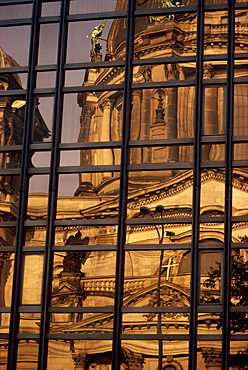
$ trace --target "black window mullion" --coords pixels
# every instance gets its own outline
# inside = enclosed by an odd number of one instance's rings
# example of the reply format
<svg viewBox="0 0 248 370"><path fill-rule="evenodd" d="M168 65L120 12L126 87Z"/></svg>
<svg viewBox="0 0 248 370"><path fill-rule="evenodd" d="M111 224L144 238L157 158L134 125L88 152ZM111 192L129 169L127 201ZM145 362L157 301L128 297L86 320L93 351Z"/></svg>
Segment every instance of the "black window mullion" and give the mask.
<svg viewBox="0 0 248 370"><path fill-rule="evenodd" d="M35 85L36 75L34 67L37 61L38 49L39 29L38 18L40 15L41 9L41 5L38 0L34 0L32 18L30 44L29 54L28 77L26 99L26 106L24 123L21 173L20 178L20 186L18 210L17 220L15 260L13 278L12 300L11 305L10 331L7 366L7 370L16 370L17 361L18 341L17 334L19 330L19 311L18 311L21 300L22 288L22 280L23 260L22 245L24 244L25 236L24 222L25 222L27 212L28 188L29 181L28 170L30 163L29 147L32 137L32 130L34 98L33 92Z"/></svg>
<svg viewBox="0 0 248 370"><path fill-rule="evenodd" d="M51 289L53 277L53 259L52 246L54 245L55 233L54 219L56 218L56 213L58 189L58 177L57 168L59 165L59 157L60 153L58 147L61 136L61 130L63 106L63 99L62 88L64 84L65 74L63 67L66 57L67 36L68 26L66 19L69 9L69 0L61 0L60 26L59 30L58 51L57 62L56 87L54 101L53 123L52 134L52 140L50 174L49 187L48 210L46 244L46 248L44 258L42 294L41 321L39 345L38 370L44 370L47 368L48 346L48 342L47 335L49 331L49 314L48 310L51 300Z"/></svg>
<svg viewBox="0 0 248 370"><path fill-rule="evenodd" d="M114 319L113 344L112 367L113 370L119 370L121 363L121 340L120 338L122 330L122 314L124 277L124 260L125 256L124 247L126 236L126 228L125 223L127 204L128 172L127 172L129 148L128 147L129 134L130 130L131 104L132 95L131 91L132 75L133 40L134 34L134 14L135 0L129 0L128 4L127 21L126 46L125 75L124 89L123 106L123 110L124 114L123 119L122 145L121 158L120 185L119 211L118 218L118 234L117 245L116 268L115 300Z"/></svg>
<svg viewBox="0 0 248 370"><path fill-rule="evenodd" d="M196 369L197 365L197 311L199 292L199 274L198 253L199 231L200 196L201 176L201 142L202 120L202 107L203 101L202 80L204 31L204 0L198 0L197 25L197 43L196 66L195 97L194 137L193 180L193 187L192 202L193 206L192 213L192 238L191 261L191 275L190 298L190 323L189 356L188 370Z"/></svg>
<svg viewBox="0 0 248 370"><path fill-rule="evenodd" d="M224 237L223 268L222 270L224 274L222 277L222 291L223 295L222 298L223 310L222 323L223 327L222 336L223 334L222 343L222 370L228 370L229 368L230 331L230 292L231 270L231 253L232 231L232 164L233 153L232 138L233 116L234 90L233 80L234 74L234 37L235 23L234 0L229 0L228 5L228 49L227 72L227 80L225 108L225 135L226 139L225 152L225 192Z"/></svg>

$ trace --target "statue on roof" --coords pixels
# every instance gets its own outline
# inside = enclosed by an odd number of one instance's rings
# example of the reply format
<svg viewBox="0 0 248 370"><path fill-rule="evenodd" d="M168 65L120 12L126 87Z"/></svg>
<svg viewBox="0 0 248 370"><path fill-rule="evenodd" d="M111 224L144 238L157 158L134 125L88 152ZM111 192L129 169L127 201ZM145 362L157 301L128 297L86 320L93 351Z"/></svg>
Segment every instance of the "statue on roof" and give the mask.
<svg viewBox="0 0 248 370"><path fill-rule="evenodd" d="M100 37L102 34L106 23L106 19L102 21L100 25L95 27L94 30L86 37L91 37L92 51L91 51L93 55L95 55L99 53L102 48L102 46L100 43Z"/></svg>
<svg viewBox="0 0 248 370"><path fill-rule="evenodd" d="M84 263L87 258L89 254L87 251L67 251L65 256L63 260L63 272L67 272L80 273L81 271L82 264ZM70 235L67 239L65 245L88 245L89 243L89 237L85 237L84 239L81 239L82 234L79 230L75 235Z"/></svg>

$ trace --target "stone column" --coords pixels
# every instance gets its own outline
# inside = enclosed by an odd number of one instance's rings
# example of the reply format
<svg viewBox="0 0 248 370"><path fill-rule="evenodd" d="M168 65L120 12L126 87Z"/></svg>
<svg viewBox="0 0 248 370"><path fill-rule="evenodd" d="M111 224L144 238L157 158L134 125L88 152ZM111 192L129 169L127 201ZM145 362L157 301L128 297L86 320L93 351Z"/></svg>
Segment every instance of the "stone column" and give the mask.
<svg viewBox="0 0 248 370"><path fill-rule="evenodd" d="M143 94L142 104L141 117L141 122L142 122L140 134L140 140L149 140L150 138L150 127L152 123L150 121L151 98L151 95L150 90L146 89L144 89ZM142 163L151 163L151 148L143 148L142 151Z"/></svg>
<svg viewBox="0 0 248 370"><path fill-rule="evenodd" d="M217 349L211 348L207 348L202 350L202 355L205 361L205 365L207 370L220 370L221 368L222 363L221 356L221 351Z"/></svg>
<svg viewBox="0 0 248 370"><path fill-rule="evenodd" d="M140 138L141 124L141 109L142 91L140 90L133 90L132 95L132 110L131 119L130 136L130 140L139 140ZM130 163L132 164L137 163L141 163L141 148L131 148L130 151Z"/></svg>
<svg viewBox="0 0 248 370"><path fill-rule="evenodd" d="M72 358L74 363L74 369L77 370L75 369L79 370L83 370L86 369L86 355L78 354L72 354Z"/></svg>
<svg viewBox="0 0 248 370"><path fill-rule="evenodd" d="M218 102L217 98L218 94L218 88L210 87L206 87L204 90L204 120L203 135L213 135L218 134ZM213 78L215 72L213 66L210 64L204 64L203 73L203 78L206 79ZM202 160L205 161L209 160L209 153L212 145L204 145L202 148Z"/></svg>
<svg viewBox="0 0 248 370"><path fill-rule="evenodd" d="M113 105L112 100L108 99L103 102L101 106L103 110L102 124L100 130L100 141L107 142L111 141L110 133L111 119L111 114ZM97 164L104 165L111 165L114 163L113 160L113 153L111 149L102 149L99 153L99 163ZM109 173L105 173L104 172L103 177L112 177L112 173L111 172Z"/></svg>
<svg viewBox="0 0 248 370"><path fill-rule="evenodd" d="M143 96L141 110L141 121L140 140L145 140L150 139L150 127L152 123L150 121L151 98L151 94L150 90L144 89L143 92ZM152 67L148 65L146 66L141 66L140 68L140 72L142 75L145 82L152 82ZM141 149L141 157L142 163L150 163L151 161L151 148L147 147L149 148L145 148Z"/></svg>
<svg viewBox="0 0 248 370"><path fill-rule="evenodd" d="M91 128L91 120L93 115L96 109L88 104L85 104L83 108L82 109L82 114L80 118L80 126L81 126L79 135L78 142L88 142L89 138L89 132ZM81 150L80 155L80 165L83 166L91 165L93 164L91 158L91 152L88 150ZM81 184L85 186L90 189L92 188L92 177L90 173L81 173L83 174L79 174L80 184L81 186Z"/></svg>
<svg viewBox="0 0 248 370"><path fill-rule="evenodd" d="M168 91L167 124L168 135L167 133L167 135L168 139L173 138L177 138L177 88L169 88ZM165 73L168 81L177 79L178 72L177 65L175 64L168 64L166 67ZM178 162L178 147L169 146L168 161L170 162Z"/></svg>

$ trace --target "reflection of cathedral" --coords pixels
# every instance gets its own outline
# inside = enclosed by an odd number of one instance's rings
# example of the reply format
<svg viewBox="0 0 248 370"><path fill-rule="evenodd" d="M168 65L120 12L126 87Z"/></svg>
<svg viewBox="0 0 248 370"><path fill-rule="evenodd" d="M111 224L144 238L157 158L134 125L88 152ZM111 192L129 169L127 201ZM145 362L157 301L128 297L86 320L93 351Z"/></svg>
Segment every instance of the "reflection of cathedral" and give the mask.
<svg viewBox="0 0 248 370"><path fill-rule="evenodd" d="M126 233L122 325L121 357L122 369L139 370L157 370L159 353L163 353L162 370L184 370L188 368L189 334L190 281L191 265L193 150L196 64L192 62L196 47L196 13L178 13L165 16L138 17L135 26L134 59L143 59L168 57L169 63L146 65L136 63L133 69L133 81L130 138L134 143L130 148L128 185L127 222ZM56 228L51 307L72 309L67 312L58 310L51 314L49 331L50 337L48 355L48 369L64 369L110 370L114 319L113 309L115 290L117 228L116 221L118 213L120 178L118 170L121 159L120 146L112 144L122 140L123 88L124 71L122 67L93 68L87 70L83 86L90 86L117 85L116 90L78 93L78 104L82 108L78 143L97 142L111 143L103 148L83 149L80 153L80 166L88 166L89 170L79 174L79 186L71 197L60 197L57 204L57 220L95 220L92 226L61 226ZM222 244L224 240L225 185L224 115L226 94L226 61L219 59L204 62L203 71L203 93L201 190L200 205L199 262L200 266L199 279L202 284L210 271L222 261ZM217 315L205 308L198 312L197 370L221 370L221 342L212 338L221 332L216 329ZM20 145L23 127L25 100L10 98L1 102L1 145ZM205 49L207 54L221 54L226 47L226 11L206 15ZM24 271L25 281L23 304L39 304L43 254L26 255ZM16 220L18 186L16 176L1 176L1 217L3 221ZM246 216L247 168L233 168L232 187L232 217ZM234 137L246 136L248 114L246 109L247 83L234 86ZM107 60L123 60L125 53L125 18L113 21L108 37ZM13 260L10 253L2 253L0 262L1 286L0 298L1 306L9 307ZM37 347L36 340L23 341L20 348L18 369L34 369ZM28 203L28 220L41 220L46 217L47 195L33 193ZM21 313L22 332L36 334L39 329L40 313ZM45 226L27 229L25 246L45 246ZM36 106L34 135L37 141L49 136L49 132ZM11 154L1 153L2 169L19 168L20 155L17 151ZM247 233L247 222L234 222L232 232L232 243L239 243ZM12 228L0 229L2 246L14 246L15 232ZM221 288L217 284L214 290L200 284L199 301L204 297L220 297ZM248 157L246 144L239 143L234 146L234 161L243 161ZM8 90L8 84L21 86L18 75L1 76L2 89ZM237 53L246 48L247 33L238 32L236 39ZM235 77L247 76L247 70L242 61L237 60L235 66ZM247 343L232 342L232 354L245 349ZM163 342L149 339L150 334L167 334ZM173 63L173 57L188 56L188 61ZM91 53L92 62L101 60L101 53ZM2 312L2 328L8 325L8 316ZM2 51L5 59L14 67L15 62ZM246 251L241 249L240 253L245 263L247 259ZM6 347L1 352L2 365L6 357ZM232 369L244 369L233 361ZM103 164L116 166L104 171ZM154 140L154 147L145 143L149 140ZM247 17L247 12L240 11L241 17ZM159 243L165 245L162 251L157 247ZM159 313L151 309L157 307L163 310ZM134 308L133 312L125 311L125 307ZM148 86L155 81L159 87ZM57 334L67 334L61 340ZM145 1L141 8L150 7ZM168 138L167 145L160 142ZM123 2L117 1L120 10ZM166 220L166 224L160 224L161 219ZM104 310L93 310L98 307Z"/></svg>

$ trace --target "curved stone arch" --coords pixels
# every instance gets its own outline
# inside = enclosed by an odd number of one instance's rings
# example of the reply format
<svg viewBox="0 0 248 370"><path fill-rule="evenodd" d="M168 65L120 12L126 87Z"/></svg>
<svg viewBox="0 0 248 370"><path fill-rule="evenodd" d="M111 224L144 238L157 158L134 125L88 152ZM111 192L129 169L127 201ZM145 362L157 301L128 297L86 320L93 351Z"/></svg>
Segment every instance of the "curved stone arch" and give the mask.
<svg viewBox="0 0 248 370"><path fill-rule="evenodd" d="M141 301L147 297L153 295L151 294L157 291L157 283L152 285L145 288L141 289L130 297L124 300L123 305L124 306L132 307L136 306L137 303ZM179 286L175 284L167 282L163 282L162 284L161 282L161 288L167 288L173 292L173 291L183 296L183 300L184 305L182 306L189 307L190 303L189 302L190 294L189 290L182 288Z"/></svg>

